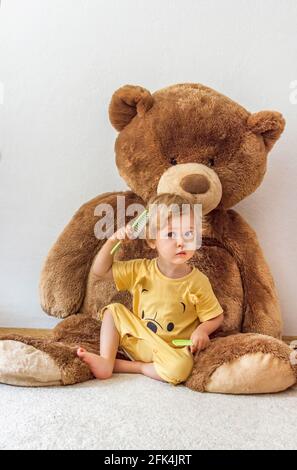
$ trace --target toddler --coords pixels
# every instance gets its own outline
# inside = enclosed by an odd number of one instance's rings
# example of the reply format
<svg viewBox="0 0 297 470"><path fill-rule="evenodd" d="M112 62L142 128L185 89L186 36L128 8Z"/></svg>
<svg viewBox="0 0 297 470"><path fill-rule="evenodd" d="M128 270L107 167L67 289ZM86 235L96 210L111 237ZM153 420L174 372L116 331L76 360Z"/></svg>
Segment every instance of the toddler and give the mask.
<svg viewBox="0 0 297 470"><path fill-rule="evenodd" d="M148 211L152 206L158 208L154 220L150 218L145 228L146 242L150 248L156 249L158 256L152 259L134 259L127 261L114 261L110 252L119 239L134 237L130 224L116 231L105 243L97 254L92 267L93 274L103 280L113 280L118 291L128 290L133 296L133 312L120 303L111 303L101 309L100 355L90 353L79 347L76 354L88 364L94 376L99 379L110 378L113 372L132 373L140 373L152 378L176 385L188 379L193 367L193 353L205 349L209 343L209 335L219 327L223 320L223 310L215 296L208 278L198 269L188 264L195 252L195 244L197 229L194 218L194 206L189 200L177 195L164 193L151 198L148 204ZM180 338L192 340L192 346L175 347L171 340ZM119 346L130 360L115 359ZM148 225L150 232L154 230L155 236L150 238L147 234ZM190 210L184 211L185 206Z"/></svg>

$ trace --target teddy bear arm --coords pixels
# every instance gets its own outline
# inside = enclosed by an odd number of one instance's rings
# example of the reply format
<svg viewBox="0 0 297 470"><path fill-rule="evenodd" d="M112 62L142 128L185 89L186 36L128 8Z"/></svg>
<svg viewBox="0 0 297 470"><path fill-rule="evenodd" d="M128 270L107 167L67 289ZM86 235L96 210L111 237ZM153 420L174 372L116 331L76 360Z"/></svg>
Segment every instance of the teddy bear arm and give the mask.
<svg viewBox="0 0 297 470"><path fill-rule="evenodd" d="M267 334L277 338L281 338L282 324L279 301L273 278L266 261L255 232L241 216L233 210L228 210L229 222L229 236L228 243L240 265L243 277L243 283L246 306L242 328L242 332L252 332L256 333Z"/></svg>
<svg viewBox="0 0 297 470"><path fill-rule="evenodd" d="M50 315L61 318L65 318L70 315L78 312L85 296L85 291L88 274L94 257L106 240L96 238L94 230L99 217L95 217L94 212L99 203L108 203L114 205L116 193L105 193L83 205L75 214L58 238L56 242L51 249L46 259L42 270L39 287L41 305L44 311Z"/></svg>

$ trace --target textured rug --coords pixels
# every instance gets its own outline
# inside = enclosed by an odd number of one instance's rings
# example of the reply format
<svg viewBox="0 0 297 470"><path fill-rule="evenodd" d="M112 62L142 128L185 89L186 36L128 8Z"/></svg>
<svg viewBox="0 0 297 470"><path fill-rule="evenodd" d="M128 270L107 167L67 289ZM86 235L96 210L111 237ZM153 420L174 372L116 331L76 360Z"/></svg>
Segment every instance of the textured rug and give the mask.
<svg viewBox="0 0 297 470"><path fill-rule="evenodd" d="M92 381L68 387L24 388L0 385L0 449L113 449L149 449L153 450L160 449L186 450L197 449L296 449L297 395L297 387L278 394L251 396L237 396L194 392L181 385L176 387L140 375L116 374L110 379L102 381Z"/></svg>

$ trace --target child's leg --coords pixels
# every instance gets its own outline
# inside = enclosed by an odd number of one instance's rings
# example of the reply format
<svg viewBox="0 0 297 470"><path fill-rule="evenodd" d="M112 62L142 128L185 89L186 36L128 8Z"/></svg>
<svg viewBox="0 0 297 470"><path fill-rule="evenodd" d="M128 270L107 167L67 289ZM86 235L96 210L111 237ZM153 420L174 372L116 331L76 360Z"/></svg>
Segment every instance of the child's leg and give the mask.
<svg viewBox="0 0 297 470"><path fill-rule="evenodd" d="M154 366L154 363L142 363L142 374L151 378L161 381L165 382L167 382L163 379L158 375Z"/></svg>
<svg viewBox="0 0 297 470"><path fill-rule="evenodd" d="M126 360L116 359L114 365L114 372L125 373L138 373L153 378L157 380L164 381L156 372L155 368L153 363L146 363L139 361L132 361Z"/></svg>
<svg viewBox="0 0 297 470"><path fill-rule="evenodd" d="M85 362L89 365L90 369L95 377L101 379L109 378L112 374L116 355L119 343L119 334L116 328L111 311L106 308L102 322L100 334L100 356L92 353L87 352L84 348L79 348L77 351L77 355Z"/></svg>
<svg viewBox="0 0 297 470"><path fill-rule="evenodd" d="M141 366L143 363L139 361L121 360L123 359L115 359L114 367L113 372L120 373L134 373L141 374Z"/></svg>

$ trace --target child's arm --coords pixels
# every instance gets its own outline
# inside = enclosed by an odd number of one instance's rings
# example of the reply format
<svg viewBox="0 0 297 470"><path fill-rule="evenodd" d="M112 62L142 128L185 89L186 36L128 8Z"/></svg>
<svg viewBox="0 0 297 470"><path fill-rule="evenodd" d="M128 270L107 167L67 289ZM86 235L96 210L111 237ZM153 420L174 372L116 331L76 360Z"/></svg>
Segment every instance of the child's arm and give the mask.
<svg viewBox="0 0 297 470"><path fill-rule="evenodd" d="M113 280L112 267L113 261L113 257L110 253L112 249L119 240L123 240L128 236L132 238L133 235L129 224L125 225L118 230L110 237L107 240L96 255L92 268L92 271L98 278L106 280Z"/></svg>
<svg viewBox="0 0 297 470"><path fill-rule="evenodd" d="M208 345L210 341L209 339L209 335L219 328L222 323L224 317L222 312L221 314L214 318L206 321L198 325L198 326L191 335L192 345L190 348L192 353L201 350L205 349Z"/></svg>

